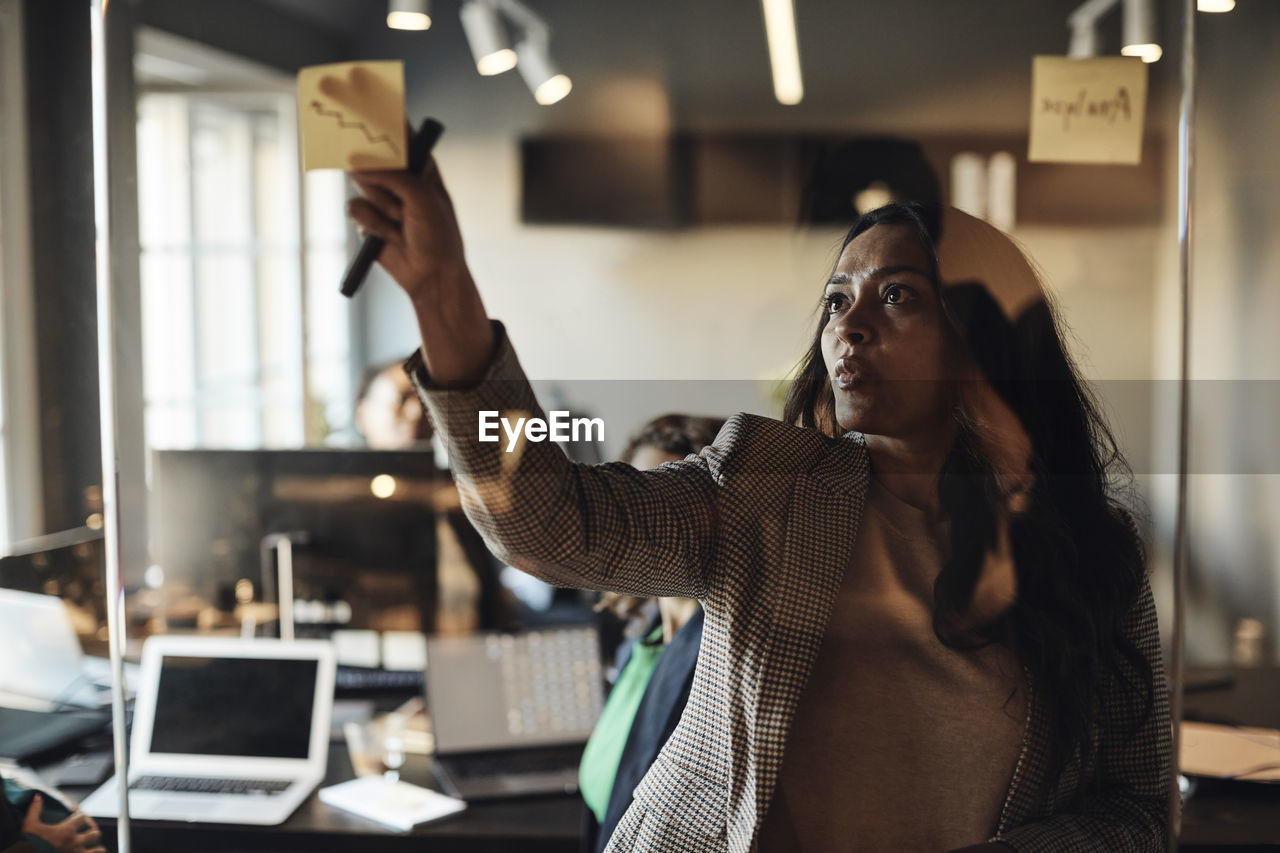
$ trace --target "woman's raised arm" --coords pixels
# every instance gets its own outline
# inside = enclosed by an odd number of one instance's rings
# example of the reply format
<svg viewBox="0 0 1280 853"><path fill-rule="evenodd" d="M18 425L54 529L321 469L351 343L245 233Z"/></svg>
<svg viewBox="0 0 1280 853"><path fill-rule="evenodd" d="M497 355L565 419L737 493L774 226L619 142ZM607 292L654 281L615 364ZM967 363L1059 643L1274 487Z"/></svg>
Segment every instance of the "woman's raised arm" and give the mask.
<svg viewBox="0 0 1280 853"><path fill-rule="evenodd" d="M404 172L359 172L352 175L364 196L350 201L349 214L363 229L386 243L378 261L409 296L421 331L422 349L409 361L410 374L446 444L466 512L494 553L509 563L553 583L647 595L706 597L720 454L711 453L660 472L639 472L624 464L594 467L575 465L552 443L482 442L477 423L482 410L509 417L544 417L500 325L489 319L465 261L462 240L451 201L433 159L420 177Z"/></svg>
<svg viewBox="0 0 1280 853"><path fill-rule="evenodd" d="M349 202L348 215L367 232L381 239L385 244L378 261L409 296L419 325L424 363L434 383L445 386L475 383L482 377L494 353L494 336L482 300L468 269L453 206L433 157L421 175L400 171L370 171L351 174L364 195Z"/></svg>

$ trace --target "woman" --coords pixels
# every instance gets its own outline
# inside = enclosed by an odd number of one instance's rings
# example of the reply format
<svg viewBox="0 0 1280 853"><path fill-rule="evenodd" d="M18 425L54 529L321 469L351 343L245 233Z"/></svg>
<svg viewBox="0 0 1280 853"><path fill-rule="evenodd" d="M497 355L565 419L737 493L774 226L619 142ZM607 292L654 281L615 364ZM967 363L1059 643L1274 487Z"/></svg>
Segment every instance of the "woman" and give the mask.
<svg viewBox="0 0 1280 853"><path fill-rule="evenodd" d="M642 473L621 465L575 466L547 444L528 443L517 456L476 440L477 410L538 411L501 324L490 322L469 274L448 196L434 164L420 178L386 171L355 176L364 194L349 209L357 223L386 242L380 261L412 299L424 346L406 365L447 442L467 512L502 559L551 582L642 595L680 595L703 602L704 638L688 706L610 841L609 850L889 849L1159 850L1166 844L1169 729L1153 608L1137 538L1106 492L1106 433L1066 360L1047 312L1027 329L1006 321L1005 346L968 348L943 298L944 275L926 219L912 206L893 206L860 219L851 232L823 296L824 316L783 421L736 415L701 456ZM1002 259L1020 254L995 230L969 218L954 244ZM1049 377L993 357L1021 349L1060 371ZM986 281L996 291L988 303L1026 301Z"/></svg>

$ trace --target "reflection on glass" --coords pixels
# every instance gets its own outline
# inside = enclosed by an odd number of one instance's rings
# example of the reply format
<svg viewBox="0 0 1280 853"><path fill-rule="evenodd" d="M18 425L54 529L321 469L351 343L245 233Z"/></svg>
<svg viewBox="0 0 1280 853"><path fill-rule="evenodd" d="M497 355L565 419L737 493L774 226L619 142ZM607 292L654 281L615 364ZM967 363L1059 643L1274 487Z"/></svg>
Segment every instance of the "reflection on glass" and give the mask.
<svg viewBox="0 0 1280 853"><path fill-rule="evenodd" d="M139 210L142 243L141 349L147 442L151 447L295 447L348 436L358 367L405 354L415 344L412 325L375 294L355 308L333 292L346 258L345 183L338 173L297 176L290 104L267 100L143 91L138 103ZM580 91L657 92L660 117L646 126L762 128L784 134L828 122L837 136L844 122L921 141L930 162L944 175L954 154L977 150L991 178L997 149L1016 152L1015 219L1003 220L1039 261L1075 340L1070 348L1102 397L1137 476L1153 525L1152 563L1159 601L1166 601L1172 520L1170 441L1176 421L1161 384L1175 364L1171 107L1175 49L1152 67L1151 137L1159 146L1138 169L1121 173L1031 174L1021 161L1018 134L1025 105L1021 82L1028 51L1062 52L1063 16L1035 13L991 25L994 35L1015 31L1016 61L958 56L950 43L930 51L933 26L920 27L922 74L957 81L933 98L911 88L907 74L831 102L815 72L795 124L755 111L742 65L690 66L717 86L701 85L676 69L652 87L621 53L574 77ZM600 378L583 402L610 423L611 441L657 410L602 386L637 374L635 354L657 345L650 375L672 378L741 377L745 383L787 371L798 349L799 318L811 307L809 287L839 234L822 226L795 230L789 221L724 222L667 233L627 228L527 227L520 220L519 119L494 119L493 92L443 70L433 94L467 132L441 146L486 295L519 336L523 357L544 376ZM1276 661L1280 616L1273 517L1279 500L1270 426L1276 419L1273 278L1277 187L1273 180L1275 60L1263 41L1275 28L1275 10L1245 4L1202 25L1204 45L1194 357L1197 389L1188 652L1191 664L1246 663L1261 674ZM49 498L49 517L83 521L102 508L86 499L72 460L50 460L20 441L23 411L38 425L47 413L23 390L58 384L58 370L14 355L14 285L32 283L13 274L14 219L0 216L5 325L0 331L1 440L0 542L46 532L24 508L42 485L74 507L66 513ZM24 90L13 85L12 17L0 17L6 87L0 100L6 169L0 175L6 215L15 196L9 133L23 133ZM841 10L821 6L799 21L806 70L854 26ZM593 115L544 113L547 129L573 129L578 121L605 136L646 108L639 96ZM741 156L730 171L739 187L764 187L765 208L801 195L795 183L768 183L765 157ZM751 407L778 414L752 389L694 396L717 410ZM698 199L698 208L742 213L760 198ZM945 138L975 129L998 136L989 149ZM897 45L892 20L857 21ZM147 563L124 567L139 588ZM152 572L156 594L177 580ZM1155 180L1143 194L1132 190L1138 174ZM70 301L90 305L87 291L68 292ZM682 54L715 62L716 50ZM756 80L772 109L767 76ZM83 413L62 407L64 425ZM859 61L874 67L876 44ZM89 327L68 320L80 339ZM573 41L575 24L556 37ZM36 330L33 314L17 325Z"/></svg>

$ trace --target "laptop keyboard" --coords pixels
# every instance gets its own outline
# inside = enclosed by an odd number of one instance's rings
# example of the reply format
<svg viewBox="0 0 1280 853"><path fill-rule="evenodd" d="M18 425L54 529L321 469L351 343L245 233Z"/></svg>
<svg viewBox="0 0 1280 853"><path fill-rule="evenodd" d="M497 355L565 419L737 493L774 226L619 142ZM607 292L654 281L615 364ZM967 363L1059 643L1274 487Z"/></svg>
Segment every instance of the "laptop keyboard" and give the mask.
<svg viewBox="0 0 1280 853"><path fill-rule="evenodd" d="M337 668L335 679L335 688L340 691L355 692L389 690L420 690L423 685L424 676L421 670L388 670L341 665Z"/></svg>
<svg viewBox="0 0 1280 853"><path fill-rule="evenodd" d="M448 766L449 773L456 778L490 777L509 774L530 774L555 772L568 768L576 768L581 760L581 749L555 751L516 751L499 755L473 755L442 759Z"/></svg>
<svg viewBox="0 0 1280 853"><path fill-rule="evenodd" d="M292 780L232 779L220 778L151 776L141 776L130 784L130 790L143 790L189 793L228 794L260 794L275 795L284 791L292 784Z"/></svg>

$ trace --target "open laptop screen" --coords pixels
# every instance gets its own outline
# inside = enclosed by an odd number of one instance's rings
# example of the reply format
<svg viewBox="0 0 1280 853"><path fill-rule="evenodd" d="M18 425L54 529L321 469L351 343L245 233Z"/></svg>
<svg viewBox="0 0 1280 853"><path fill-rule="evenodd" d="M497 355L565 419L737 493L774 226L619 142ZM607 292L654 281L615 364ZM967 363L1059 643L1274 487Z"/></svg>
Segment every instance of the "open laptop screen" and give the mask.
<svg viewBox="0 0 1280 853"><path fill-rule="evenodd" d="M593 627L569 627L535 630L517 634L489 633L463 637L428 637L427 698L438 753L443 754L586 742L604 705L598 634Z"/></svg>
<svg viewBox="0 0 1280 853"><path fill-rule="evenodd" d="M162 659L155 706L150 752L291 759L307 759L311 734L318 665L316 660L292 659L183 657L166 655Z"/></svg>

